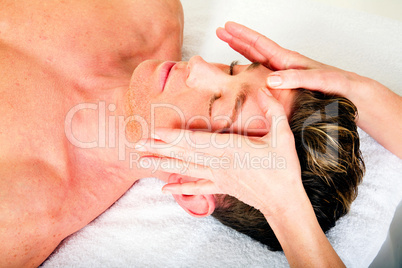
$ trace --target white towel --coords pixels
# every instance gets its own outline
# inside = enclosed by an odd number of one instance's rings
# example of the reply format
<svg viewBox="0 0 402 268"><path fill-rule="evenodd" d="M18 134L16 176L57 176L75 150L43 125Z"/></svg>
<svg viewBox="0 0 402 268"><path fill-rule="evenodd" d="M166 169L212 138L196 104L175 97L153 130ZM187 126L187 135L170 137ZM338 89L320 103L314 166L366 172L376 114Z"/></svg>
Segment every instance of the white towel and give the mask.
<svg viewBox="0 0 402 268"><path fill-rule="evenodd" d="M176 204L172 197L161 193L162 182L151 178L141 180L107 211L82 230L66 239L51 257L44 263L44 267L231 267L284 267L289 266L283 253L269 251L259 243L222 225L211 217L200 219L189 216ZM215 29L228 20L240 22L266 35L284 47L295 50L317 60L373 78L391 88L401 88L400 75L402 71L402 23L370 14L335 8L306 0L258 0L251 1L231 0L183 0L186 24L183 56L185 60L194 55L200 55L209 61L229 63L234 59L243 59L215 37ZM337 252L348 267L367 267L373 260L386 237L393 214L402 197L402 161L387 151L364 132L360 131L361 147L367 168L363 183L359 187L359 194L348 215L341 218L327 236Z"/></svg>

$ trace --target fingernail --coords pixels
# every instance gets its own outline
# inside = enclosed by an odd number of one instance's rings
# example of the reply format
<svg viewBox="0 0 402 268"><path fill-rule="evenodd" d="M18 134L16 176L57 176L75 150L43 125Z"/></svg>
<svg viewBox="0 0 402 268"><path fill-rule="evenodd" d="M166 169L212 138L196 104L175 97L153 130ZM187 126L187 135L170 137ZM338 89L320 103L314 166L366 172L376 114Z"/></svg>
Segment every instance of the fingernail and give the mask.
<svg viewBox="0 0 402 268"><path fill-rule="evenodd" d="M268 81L267 82L269 86L274 87L280 86L283 82L282 78L280 76L276 75L273 75L268 77Z"/></svg>
<svg viewBox="0 0 402 268"><path fill-rule="evenodd" d="M164 194L170 194L169 190L164 188L162 190L163 195Z"/></svg>
<svg viewBox="0 0 402 268"><path fill-rule="evenodd" d="M161 140L161 139L157 134L151 133L150 135L152 139Z"/></svg>
<svg viewBox="0 0 402 268"><path fill-rule="evenodd" d="M145 147L142 145L137 144L133 147L138 151L143 152L147 151Z"/></svg>
<svg viewBox="0 0 402 268"><path fill-rule="evenodd" d="M162 188L162 192L165 194L170 194L171 192L171 188L169 184L167 184Z"/></svg>

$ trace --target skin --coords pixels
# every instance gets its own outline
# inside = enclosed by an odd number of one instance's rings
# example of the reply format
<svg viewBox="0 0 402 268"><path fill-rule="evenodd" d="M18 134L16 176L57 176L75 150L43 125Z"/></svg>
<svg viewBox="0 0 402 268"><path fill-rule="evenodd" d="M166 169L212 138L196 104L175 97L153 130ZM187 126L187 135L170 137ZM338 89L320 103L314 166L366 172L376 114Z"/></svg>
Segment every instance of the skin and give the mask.
<svg viewBox="0 0 402 268"><path fill-rule="evenodd" d="M233 67L231 75L228 65L205 62L200 56L194 56L187 62L177 62L170 71L164 90L160 90L160 78L164 62L151 60L141 63L134 72L127 97L126 115L138 114L146 120L148 125L156 127L184 128L189 129L200 129L212 132L226 131L231 132L241 132L247 130L249 135L260 135L269 131L270 122L266 120L262 111L257 105L258 89L265 85L265 79L273 71L261 65L237 65ZM273 90L272 94L285 106L286 115L290 115L293 101L296 91L289 91ZM133 141L138 141L144 134L136 124L129 130ZM149 108L152 104L165 104L174 105L174 109L169 106L155 109L155 119L152 123ZM245 99L241 103L241 107L235 110L237 95L246 87ZM215 100L211 106L211 99Z"/></svg>
<svg viewBox="0 0 402 268"><path fill-rule="evenodd" d="M105 115L124 115L123 98L129 85L133 69L145 59L180 60L182 40L183 16L180 1L131 1L124 1L12 1L1 1L2 11L0 17L0 62L2 71L0 75L0 113L2 117L0 124L0 236L4 242L0 247L0 267L34 267L43 262L63 239L86 225L114 203L138 179L145 176L140 170L130 169L126 161L117 161L118 148L104 148L82 149L71 144L66 135L64 122L67 114L76 104L106 102L116 104L116 110ZM97 111L87 109L73 116L71 129L76 138L83 141L90 141L97 136Z"/></svg>
<svg viewBox="0 0 402 268"><path fill-rule="evenodd" d="M0 77L1 92L0 153L1 224L0 235L5 242L1 246L1 266L38 266L64 238L83 227L109 207L138 179L150 175L149 170L130 168L128 158L132 150L125 150L126 161L119 160L121 151L115 146L102 146L98 136L99 126L98 110L86 109L74 114L72 121L65 124L66 116L78 105L85 103L97 104L99 109L102 102L107 108L105 117L129 116L137 109L135 99L141 99L152 87L133 97L139 77L150 77L144 84L144 88L153 81L159 85L159 79L145 73L155 73L159 63L147 62L132 76L132 71L145 59L180 60L183 22L181 7L178 1L149 1L94 1L90 3L79 1L32 1L25 3L2 1L2 13L0 19L0 62L3 71ZM233 78L227 72L228 66L204 64L200 58L193 58L193 64L179 63L173 73L166 92L181 84L184 97L171 99L164 93L149 98L148 104L156 101L173 103L186 112L188 118L193 115L207 116L210 96L217 92L203 92L208 87L197 77L198 69L208 72L205 66L212 69L211 76L220 78L210 85L220 85L221 80L227 81L220 101L227 100L217 107L212 108L213 115L229 115L233 99L232 84L238 84L246 75L239 66ZM306 199L273 223L280 242L286 243L293 239L284 249L291 265L304 258L298 249L307 242L302 233L312 235L310 241L312 249L304 260L312 264L310 257L329 256L318 246L327 239L319 231L308 207ZM250 91L239 117L247 119L256 114L265 115L267 110L255 106L258 83ZM285 106L282 114L289 114L291 94L273 90L272 94ZM162 113L155 125L177 127L177 119L171 115L164 117ZM72 137L85 142L97 141L98 145L91 149L74 146L71 141ZM306 219L300 231L292 227L290 219L296 215ZM140 137L130 122L127 126L127 138L133 142ZM263 127L266 133L271 126L269 117L259 122L254 122L253 130ZM183 92L193 88L200 100L199 107L188 103L196 98ZM270 70L261 68L253 70L266 80ZM233 131L245 131L240 121L229 126ZM211 120L212 131L223 129L221 122ZM196 122L188 128L206 127L201 123ZM191 71L187 75L195 79L186 80L184 68ZM112 135L109 131L104 138L108 143ZM307 214L295 214L305 207ZM116 134L122 129L115 125ZM267 220L271 223L272 217L267 216ZM322 248L329 250L328 243ZM161 179L166 179L161 172ZM250 81L260 81L254 78Z"/></svg>
<svg viewBox="0 0 402 268"><path fill-rule="evenodd" d="M204 150L196 145L199 143L208 144L212 137L207 133L189 132L195 142L191 145L184 139L172 148L176 153L176 161L183 164L187 163L188 168L184 170L171 165L164 171L178 173L200 179L189 182L175 182L164 185L164 191L168 193L189 195L194 194L204 194L225 193L233 195L242 201L259 209L264 215L279 240L291 267L344 267L342 261L336 253L320 228L311 205L302 188L297 156L293 146L287 146L295 143L286 120L277 125L274 131L280 133L276 140L281 146L271 146L270 133L259 139L254 139L254 143L266 144L265 153L274 152L280 148L278 152L286 158L288 167L284 170L276 169L261 170L257 169L240 170L233 166L228 170L216 169L207 164L201 165L192 161L190 156L200 153L206 156L219 158L223 155L232 159L234 155L248 153L257 157L262 154L261 150L246 147L227 150L223 152L221 148L210 148ZM217 30L217 36L251 61L258 61L277 71L269 74L267 80L267 87L286 90L301 87L330 94L338 94L352 100L357 107L359 112L357 124L385 147L398 156L402 155L400 134L402 130L402 98L376 81L317 62L295 52L284 49L266 37L242 25L229 21L224 27ZM265 90L266 96L260 94L260 106L266 113L266 117L281 115L281 107L274 108L276 104ZM155 133L159 136L159 140L171 144L177 135L177 131L166 129L158 129ZM149 143L144 146L146 150L163 155L167 153ZM217 135L213 139L225 139L225 135ZM173 159L164 159L169 164ZM228 183L228 181L236 181L239 183ZM157 169L163 169L161 163ZM291 197L283 200L283 196ZM237 139L246 139L244 136ZM385 114L394 116L382 116ZM254 178L249 180L243 178Z"/></svg>
<svg viewBox="0 0 402 268"><path fill-rule="evenodd" d="M179 195L187 195L229 194L261 211L280 242L291 267L344 267L343 263L334 250L322 231L310 202L302 184L300 166L295 147L293 136L282 105L269 93L268 89L262 89L259 93L259 104L267 118L283 118L277 124L273 124L270 132L261 138L257 137L251 138L230 133L240 146L217 148L212 145L205 148L199 145L210 144L211 139L215 139L223 143L227 140L228 135L219 135L215 137L211 133L165 129L155 129L160 141L169 145L168 150L156 147L150 142L144 145L146 150L170 158L164 158L156 168L164 172L181 174L195 178L190 182L171 182L163 187L164 192ZM274 154L286 160L286 167L258 168L248 165L240 169L236 163L236 157L243 157L246 153L253 159L263 158L268 154ZM230 161L224 168L218 168L209 161L194 161L196 155L205 159L221 159L225 157ZM191 143L186 139L181 139L177 143L177 137L183 133L191 138ZM176 155L172 158L172 152Z"/></svg>
<svg viewBox="0 0 402 268"><path fill-rule="evenodd" d="M82 228L108 208L140 178L154 176L167 181L167 173L155 173L131 164L131 154L141 154L132 148L132 143L150 135L128 117L134 115L144 118L148 126L178 127L181 123L175 115L161 109L157 114L155 122L150 121L149 111L151 103L166 103L176 106L185 116L184 123L191 129L207 128L211 131L221 131L227 124L216 116L231 116L236 94L240 91L239 84L248 83L247 98L232 124L228 125L230 131L245 132L246 121L252 116L261 115L247 127L259 134L268 132L271 124L264 116L264 112L256 105L257 91L271 71L262 65L248 71L246 66L234 66L233 75L228 74L229 65L205 63L200 57L194 57L188 62L178 62L173 69L163 92L158 92L163 61L180 61L182 40L183 16L180 1L102 1L31 1L27 3L3 0L0 18L0 62L3 71L0 76L1 101L0 144L0 222L0 236L5 242L0 247L0 266L33 267L44 261L64 238ZM273 95L285 106L286 114L290 113L293 92L274 91ZM210 116L208 104L214 94L221 94L212 107ZM207 121L200 120L190 121L194 116L207 117ZM207 84L205 77L211 78Z"/></svg>

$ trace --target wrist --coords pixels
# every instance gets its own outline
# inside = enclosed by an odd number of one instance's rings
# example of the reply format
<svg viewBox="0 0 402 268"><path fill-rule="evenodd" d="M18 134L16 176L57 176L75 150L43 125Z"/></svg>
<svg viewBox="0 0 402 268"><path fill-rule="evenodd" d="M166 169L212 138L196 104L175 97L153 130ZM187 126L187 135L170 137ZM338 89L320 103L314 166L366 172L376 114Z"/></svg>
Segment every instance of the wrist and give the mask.
<svg viewBox="0 0 402 268"><path fill-rule="evenodd" d="M299 187L297 187L292 191L289 189L286 194L282 194L287 198L282 198L280 203L275 205L271 203L264 206L260 210L271 226L271 224L281 226L291 224L301 218L313 216L315 217L314 211L311 204L309 199L302 185Z"/></svg>
<svg viewBox="0 0 402 268"><path fill-rule="evenodd" d="M289 209L284 210L282 214L271 215L266 218L281 245L291 267L327 267L331 266L336 267L344 267L343 263L334 250L326 237L319 224L311 204L306 194L306 199L301 200Z"/></svg>

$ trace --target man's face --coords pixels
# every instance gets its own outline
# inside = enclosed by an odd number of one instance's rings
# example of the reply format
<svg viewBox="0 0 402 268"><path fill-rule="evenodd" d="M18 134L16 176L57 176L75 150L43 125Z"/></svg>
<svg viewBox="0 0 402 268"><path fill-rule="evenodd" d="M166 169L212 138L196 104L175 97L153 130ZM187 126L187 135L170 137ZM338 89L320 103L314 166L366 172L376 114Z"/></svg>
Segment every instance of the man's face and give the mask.
<svg viewBox="0 0 402 268"><path fill-rule="evenodd" d="M195 56L188 62L163 62L151 60L141 63L134 71L127 96L126 111L128 115L138 115L144 119L142 124L137 120L128 125L129 139L134 142L149 135L145 132L145 127L162 127L195 129L213 132L233 132L248 135L263 135L269 131L270 123L265 117L257 102L257 93L260 88L265 86L268 74L272 71L259 64L227 66L223 64L207 63L200 56ZM271 90L272 94L284 105L286 113L289 117L295 91Z"/></svg>

